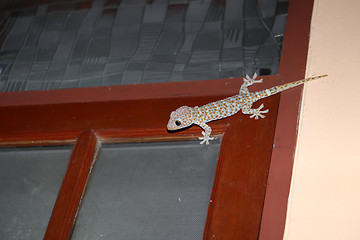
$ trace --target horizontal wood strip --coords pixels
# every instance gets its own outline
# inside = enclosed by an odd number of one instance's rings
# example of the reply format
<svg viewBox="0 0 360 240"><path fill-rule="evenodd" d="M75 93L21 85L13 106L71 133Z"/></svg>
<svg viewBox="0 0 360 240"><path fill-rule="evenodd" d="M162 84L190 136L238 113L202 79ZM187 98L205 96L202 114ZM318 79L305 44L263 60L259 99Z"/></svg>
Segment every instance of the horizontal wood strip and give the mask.
<svg viewBox="0 0 360 240"><path fill-rule="evenodd" d="M103 143L109 143L132 142L138 142L161 141L170 141L187 140L191 140L198 139L199 136L203 136L201 134L202 129L196 126L194 126L184 131L170 132L166 131L162 128L133 129L125 129L103 130L95 130L97 136L99 140ZM212 136L221 137L225 131L228 126L228 124L214 122L211 126L212 126Z"/></svg>
<svg viewBox="0 0 360 240"><path fill-rule="evenodd" d="M242 78L230 78L224 79L198 81L163 83L157 83L134 85L124 85L104 87L81 88L40 91L0 92L0 106L46 105L50 104L92 102L117 101L145 100L150 99L158 99L182 97L198 97L224 95L233 95L238 94L240 87L243 82ZM277 75L271 76L263 76L264 80L262 84L257 84L249 88L253 91L265 89L282 83ZM290 79L287 81L293 81L298 79Z"/></svg>
<svg viewBox="0 0 360 240"><path fill-rule="evenodd" d="M56 132L52 133L44 132L43 133L39 132L33 133L35 132L21 133L6 133L0 134L0 147L17 147L24 146L22 147L29 146L43 146L48 145L46 146L63 145L70 145L75 143L76 139L80 132Z"/></svg>
<svg viewBox="0 0 360 240"><path fill-rule="evenodd" d="M63 140L67 138L74 138L82 131L89 129L107 129L107 130L120 129L147 129L151 128L160 130L158 134L163 135L169 134L166 127L171 112L183 105L194 106L195 104L200 106L219 99L225 98L227 96L219 95L211 97L203 97L164 99L129 101L96 102L86 103L73 103L49 105L23 106L16 106L0 107L0 119L2 120L0 126L0 139L5 141L7 139L12 141L21 140L21 136L33 141L53 138ZM225 124L228 120L221 120L215 122ZM57 133L62 135L56 136Z"/></svg>

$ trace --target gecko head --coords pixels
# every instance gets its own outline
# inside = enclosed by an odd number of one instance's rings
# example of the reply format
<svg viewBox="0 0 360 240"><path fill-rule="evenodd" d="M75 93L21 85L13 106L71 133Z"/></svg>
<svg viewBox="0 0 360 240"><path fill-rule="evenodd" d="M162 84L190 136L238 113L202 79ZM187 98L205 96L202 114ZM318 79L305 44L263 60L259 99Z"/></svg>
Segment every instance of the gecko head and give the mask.
<svg viewBox="0 0 360 240"><path fill-rule="evenodd" d="M175 130L181 129L189 126L193 123L192 110L193 109L187 106L183 106L179 108L171 113L169 121L167 125L167 129L172 131Z"/></svg>

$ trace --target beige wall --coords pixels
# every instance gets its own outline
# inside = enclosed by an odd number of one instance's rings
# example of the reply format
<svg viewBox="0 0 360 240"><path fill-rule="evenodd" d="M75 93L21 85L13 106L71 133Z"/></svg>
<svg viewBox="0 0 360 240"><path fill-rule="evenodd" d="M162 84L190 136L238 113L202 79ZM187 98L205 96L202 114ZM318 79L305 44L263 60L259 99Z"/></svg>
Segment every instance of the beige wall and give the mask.
<svg viewBox="0 0 360 240"><path fill-rule="evenodd" d="M307 76L317 75L327 73L330 77L305 84L301 109L298 140L296 152L290 193L284 239L298 240L341 239L360 239L360 73L360 0L315 0L311 31L307 71Z"/></svg>

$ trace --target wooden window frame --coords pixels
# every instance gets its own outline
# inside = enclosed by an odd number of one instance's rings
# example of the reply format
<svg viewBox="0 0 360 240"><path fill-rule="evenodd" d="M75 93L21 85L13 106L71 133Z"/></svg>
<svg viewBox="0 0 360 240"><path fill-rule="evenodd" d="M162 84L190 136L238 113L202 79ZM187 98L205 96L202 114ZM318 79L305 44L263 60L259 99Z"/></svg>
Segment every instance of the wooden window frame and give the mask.
<svg viewBox="0 0 360 240"><path fill-rule="evenodd" d="M14 92L0 93L0 146L30 146L75 144L44 239L68 239L71 235L77 213L94 160L101 143L130 141L155 141L189 139L196 139L201 131L195 127L173 134L168 133L165 127L170 111L183 104L200 105L238 93L241 83L241 79L220 79L201 81L120 86L44 91ZM210 203L204 239L256 239L282 239L285 226L287 200L289 192L297 132L297 123L302 87L297 87L262 101L271 110L263 122L245 120L237 114L232 117L211 123L215 136L222 136L223 140L217 169L227 169L225 173L221 173L222 178L215 180L214 187L220 189L212 192L212 198L226 206ZM280 66L278 75L264 76L264 84L252 87L253 91L303 78L305 74L313 0L291 0L290 4ZM230 188L219 187L225 181L231 182L235 176L243 181L252 179L251 174L245 170L237 173L231 171L230 167L218 166L225 163L223 159L233 159L232 164L238 164L242 161L233 161L252 154L257 156L251 161L252 166L264 166L270 163L270 168L258 170L261 176L256 176L256 183L249 183L250 193L259 198L255 202L257 214L247 210L251 204L242 198L231 193ZM265 150L258 146L252 135L260 136L262 132L266 132L264 138L266 143ZM237 145L240 135L250 140L248 145ZM228 221L211 221L214 214L216 219L225 219L232 215ZM275 133L267 130L270 126L274 128L276 123ZM268 150L269 136L273 139ZM242 225L240 221L247 221L247 225ZM260 184L264 186L256 190Z"/></svg>

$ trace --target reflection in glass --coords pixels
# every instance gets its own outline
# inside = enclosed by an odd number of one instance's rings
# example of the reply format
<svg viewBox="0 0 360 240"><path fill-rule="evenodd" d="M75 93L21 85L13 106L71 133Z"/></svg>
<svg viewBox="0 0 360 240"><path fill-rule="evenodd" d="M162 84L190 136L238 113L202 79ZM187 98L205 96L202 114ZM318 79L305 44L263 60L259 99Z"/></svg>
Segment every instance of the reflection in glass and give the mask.
<svg viewBox="0 0 360 240"><path fill-rule="evenodd" d="M220 141L214 141L208 146L199 145L198 141L190 142L145 143L123 144L105 146L100 150L77 221L72 239L145 239L149 240L170 239L202 239L219 151Z"/></svg>
<svg viewBox="0 0 360 240"><path fill-rule="evenodd" d="M61 184L71 153L71 147L45 147L40 148L22 148L0 149L0 239L16 239L37 240L43 238Z"/></svg>
<svg viewBox="0 0 360 240"><path fill-rule="evenodd" d="M0 50L0 91L39 90L135 84L203 80L236 77L245 77L246 74L273 75L277 73L280 59L287 16L289 0L213 0L133 1L110 0L106 1L81 0L61 1L1 0L2 10L0 16L4 16L0 26L4 26L1 33Z"/></svg>

